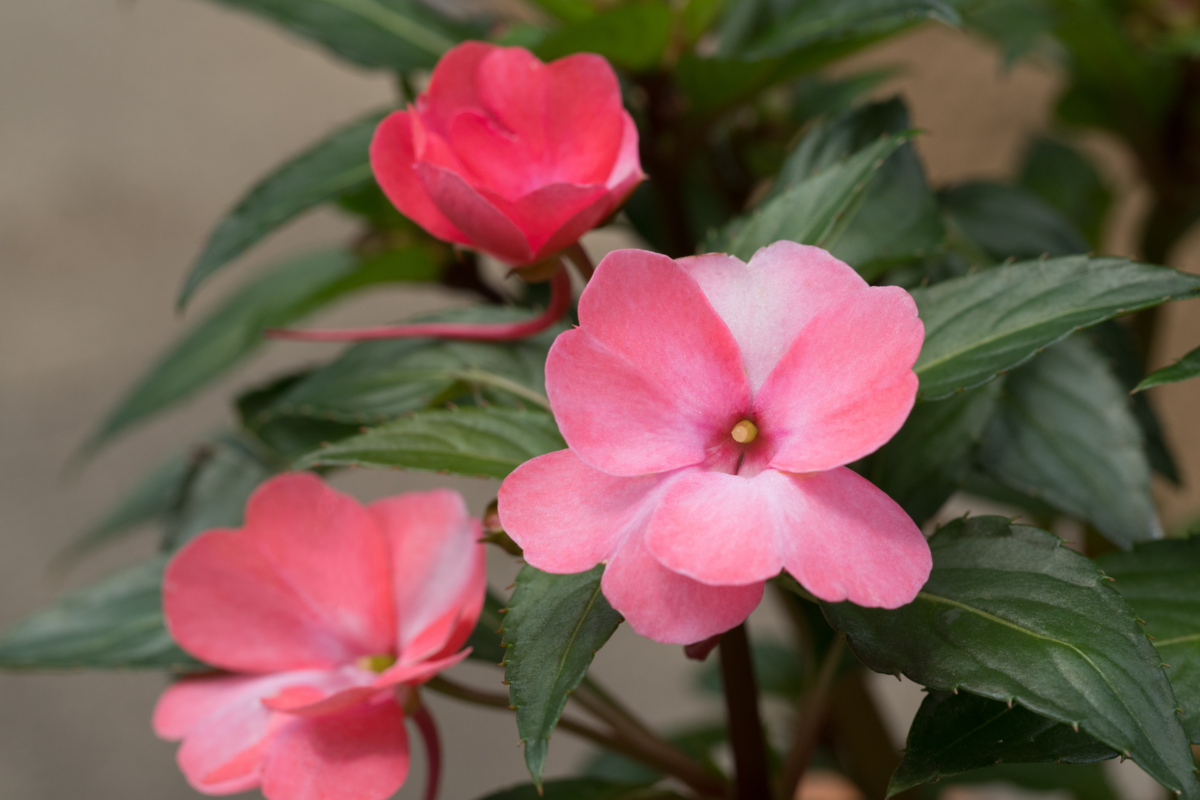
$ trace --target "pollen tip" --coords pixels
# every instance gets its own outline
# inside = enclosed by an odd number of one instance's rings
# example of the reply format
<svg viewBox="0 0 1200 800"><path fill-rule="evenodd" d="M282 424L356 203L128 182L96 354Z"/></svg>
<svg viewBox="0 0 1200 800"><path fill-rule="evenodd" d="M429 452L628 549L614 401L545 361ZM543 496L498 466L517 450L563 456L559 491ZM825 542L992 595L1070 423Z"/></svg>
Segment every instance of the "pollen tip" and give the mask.
<svg viewBox="0 0 1200 800"><path fill-rule="evenodd" d="M758 434L758 430L754 423L748 420L742 420L735 425L731 432L731 436L737 443L746 444L753 442Z"/></svg>

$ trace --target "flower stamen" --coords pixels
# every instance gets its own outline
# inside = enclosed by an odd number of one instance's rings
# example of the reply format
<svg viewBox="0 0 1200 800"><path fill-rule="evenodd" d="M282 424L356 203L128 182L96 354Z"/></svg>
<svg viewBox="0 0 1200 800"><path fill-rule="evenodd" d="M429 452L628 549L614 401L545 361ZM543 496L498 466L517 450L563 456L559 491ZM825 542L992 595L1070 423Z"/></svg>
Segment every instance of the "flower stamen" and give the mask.
<svg viewBox="0 0 1200 800"><path fill-rule="evenodd" d="M360 657L357 661L357 666L365 670L378 673L382 673L395 664L397 660L395 656L387 654L380 654L376 655Z"/></svg>
<svg viewBox="0 0 1200 800"><path fill-rule="evenodd" d="M754 441L758 434L758 429L750 420L742 420L735 425L731 432L731 437L737 442L741 444L748 444Z"/></svg>

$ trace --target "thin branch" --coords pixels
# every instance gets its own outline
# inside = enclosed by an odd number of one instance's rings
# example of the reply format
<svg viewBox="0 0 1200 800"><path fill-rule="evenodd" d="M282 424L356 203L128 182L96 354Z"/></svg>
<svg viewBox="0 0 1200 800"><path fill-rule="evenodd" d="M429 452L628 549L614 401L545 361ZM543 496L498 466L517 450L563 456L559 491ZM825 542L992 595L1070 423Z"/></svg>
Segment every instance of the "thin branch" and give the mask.
<svg viewBox="0 0 1200 800"><path fill-rule="evenodd" d="M758 693L747 633L744 623L723 634L719 649L731 744L733 750L736 773L736 800L771 800L766 748L758 705Z"/></svg>
<svg viewBox="0 0 1200 800"><path fill-rule="evenodd" d="M795 729L791 746L785 760L782 780L783 796L789 798L793 797L807 767L816 744L829 703L832 685L845 650L845 640L838 636L830 646L825 655L815 682L798 703Z"/></svg>

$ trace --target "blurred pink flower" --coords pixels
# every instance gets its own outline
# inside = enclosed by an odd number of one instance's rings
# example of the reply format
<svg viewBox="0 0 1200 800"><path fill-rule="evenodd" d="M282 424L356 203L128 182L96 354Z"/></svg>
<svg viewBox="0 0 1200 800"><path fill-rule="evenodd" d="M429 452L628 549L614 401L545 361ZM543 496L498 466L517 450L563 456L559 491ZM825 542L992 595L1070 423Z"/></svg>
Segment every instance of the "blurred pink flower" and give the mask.
<svg viewBox="0 0 1200 800"><path fill-rule="evenodd" d="M461 496L450 490L405 494L364 506L305 472L276 477L262 485L249 500L242 529L207 531L185 547L169 564L164 579L164 611L169 631L183 648L209 665L238 674L185 678L168 687L157 705L153 725L160 738L183 741L177 760L192 787L207 794L229 794L260 786L269 800L386 800L405 782L410 760L405 720L407 706L425 739L431 762L430 797L436 789L439 758L436 731L412 688L463 659L469 651L461 651L480 613L486 587L479 523L468 516Z"/></svg>
<svg viewBox="0 0 1200 800"><path fill-rule="evenodd" d="M504 48L480 42L466 42L449 51L437 64L428 88L409 110L394 112L380 124L371 147L371 161L379 185L400 211L440 239L473 247L512 265L526 265L565 249L615 211L645 176L639 164L637 129L623 106L618 80L609 63L595 54L576 54L545 64L523 48Z"/></svg>
<svg viewBox="0 0 1200 800"><path fill-rule="evenodd" d="M896 433L913 407L918 381L912 369L923 343L923 327L910 294L897 287L870 287L851 268L816 247L780 242L759 251L748 264L720 253L677 260L638 250L616 251L603 260L579 301L580 327L557 337L546 364L546 386L555 416L570 449L535 458L508 476L499 493L499 512L506 532L523 547L528 563L554 573L578 572L607 561L602 591L639 633L661 642L693 643L738 625L758 605L765 581L785 569L818 598L891 608L911 602L931 571L931 553L918 527L886 494L844 466L876 450Z"/></svg>

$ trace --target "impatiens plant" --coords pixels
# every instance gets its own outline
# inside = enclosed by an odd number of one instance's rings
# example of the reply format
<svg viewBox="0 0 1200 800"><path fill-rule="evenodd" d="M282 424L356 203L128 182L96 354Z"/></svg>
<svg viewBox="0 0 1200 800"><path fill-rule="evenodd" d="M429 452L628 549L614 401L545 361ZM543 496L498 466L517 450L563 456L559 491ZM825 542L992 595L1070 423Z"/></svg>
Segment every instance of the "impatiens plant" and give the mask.
<svg viewBox="0 0 1200 800"><path fill-rule="evenodd" d="M410 724L424 742L427 797L437 795L443 753L425 700L431 692L512 714L531 781L487 796L492 799L798 798L811 764L840 773L866 798L934 796L958 781L1003 780L1091 799L1115 796L1097 762L1129 758L1173 794L1200 800L1192 745L1200 745L1200 538L1165 539L1151 490L1152 473L1180 479L1147 395L1130 391L1196 375L1194 357L1147 378L1145 360L1160 304L1200 296L1200 278L1162 266L1097 255L1107 189L1063 132L1033 145L1018 180L930 188L911 141L915 134L901 98L865 100L881 76L827 70L837 60L918 24L957 25L1001 41L1012 58L1050 42L1071 68L1062 121L1117 130L1132 143L1160 197L1144 237L1148 259L1162 262L1196 215L1188 98L1195 94L1195 20L1147 3L1123 12L1074 0L772 0L540 0L473 19L410 0L222 0L272 20L358 66L392 72L400 93L394 105L356 119L260 180L217 226L185 281L178 305L276 229L321 204L349 213L362 228L351 244L289 258L235 291L164 354L84 445L84 456L204 388L273 338L356 342L329 361L241 388L228 426L166 460L63 556L74 560L151 521L162 530L160 555L70 594L0 635L0 666L13 669L125 668L170 670L174 677L152 717L193 788L212 795L258 788L270 800L385 800L406 783ZM588 674L594 655L624 621L637 633L697 661L699 684L724 697L725 718L659 732ZM392 325L309 331L301 320L347 294L399 282L436 283L474 298L474 305ZM451 490L397 495L365 506L324 483L345 467L392 468L493 480L496 503L472 510ZM901 754L890 747L863 673L903 675L928 689ZM544 781L552 735L559 730L596 748L575 778ZM750 634L745 622L766 597L786 611L790 642ZM587 233L607 225L628 242L593 265ZM483 567L486 546L520 570L513 585ZM947 514L955 508L1004 505L1010 516ZM759 713L764 696L787 701L790 718ZM468 657L495 671L461 678L454 666ZM449 741L444 761L465 772L471 761ZM1080 530L1070 546L1048 530Z"/></svg>

